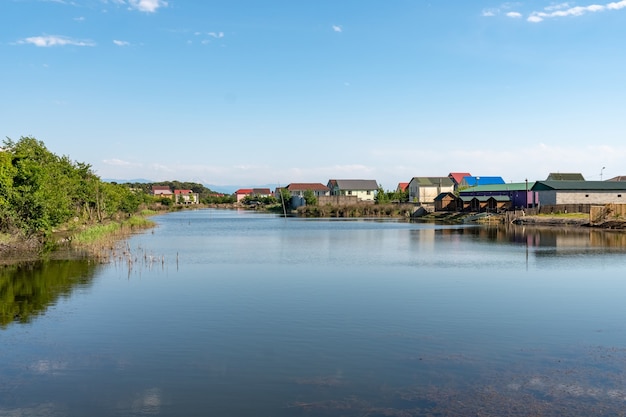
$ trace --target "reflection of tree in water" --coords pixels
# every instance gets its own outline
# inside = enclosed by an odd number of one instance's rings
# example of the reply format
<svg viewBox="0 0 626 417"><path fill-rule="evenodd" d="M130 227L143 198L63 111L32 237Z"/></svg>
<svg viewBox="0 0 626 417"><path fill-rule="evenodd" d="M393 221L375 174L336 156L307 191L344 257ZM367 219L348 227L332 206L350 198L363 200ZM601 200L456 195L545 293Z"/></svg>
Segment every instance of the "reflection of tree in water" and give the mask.
<svg viewBox="0 0 626 417"><path fill-rule="evenodd" d="M525 361L502 368L491 370L485 369L463 376L444 366L445 358L419 358L432 363L433 369L440 369L440 378L408 386L373 385L367 395L360 394L358 390L350 391L350 382L346 380L341 393L337 392L339 386L325 384L326 378L319 378L320 385L306 393L300 392L297 399L286 406L291 415L324 416L359 416L378 417L382 416L413 417L499 416L520 417L538 416L549 417L626 416L626 349L611 347L596 346L577 351L575 357L544 357L548 363L540 361L531 365ZM453 361L462 366L463 356L454 356Z"/></svg>
<svg viewBox="0 0 626 417"><path fill-rule="evenodd" d="M58 298L70 295L76 287L89 285L98 266L92 262L85 260L47 260L4 266L0 266L0 328L6 328L11 322L29 323L32 318L44 313L48 307L55 304Z"/></svg>

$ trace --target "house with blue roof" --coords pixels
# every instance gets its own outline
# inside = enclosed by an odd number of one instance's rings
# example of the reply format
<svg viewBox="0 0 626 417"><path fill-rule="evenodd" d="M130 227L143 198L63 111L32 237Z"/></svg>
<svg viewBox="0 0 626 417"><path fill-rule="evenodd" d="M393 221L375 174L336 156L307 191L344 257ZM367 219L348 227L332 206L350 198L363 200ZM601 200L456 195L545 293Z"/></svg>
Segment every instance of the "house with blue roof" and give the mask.
<svg viewBox="0 0 626 417"><path fill-rule="evenodd" d="M458 187L459 190L470 187L474 187L483 185L506 184L502 177L496 176L465 176L461 181Z"/></svg>

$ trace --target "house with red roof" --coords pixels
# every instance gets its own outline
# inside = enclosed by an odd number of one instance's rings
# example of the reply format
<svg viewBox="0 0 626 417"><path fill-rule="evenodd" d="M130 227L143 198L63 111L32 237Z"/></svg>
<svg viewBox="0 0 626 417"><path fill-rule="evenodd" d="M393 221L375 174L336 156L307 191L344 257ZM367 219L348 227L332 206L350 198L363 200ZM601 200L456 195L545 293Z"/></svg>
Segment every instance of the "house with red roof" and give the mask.
<svg viewBox="0 0 626 417"><path fill-rule="evenodd" d="M174 190L174 202L177 204L199 204L199 194L195 193L191 190Z"/></svg>

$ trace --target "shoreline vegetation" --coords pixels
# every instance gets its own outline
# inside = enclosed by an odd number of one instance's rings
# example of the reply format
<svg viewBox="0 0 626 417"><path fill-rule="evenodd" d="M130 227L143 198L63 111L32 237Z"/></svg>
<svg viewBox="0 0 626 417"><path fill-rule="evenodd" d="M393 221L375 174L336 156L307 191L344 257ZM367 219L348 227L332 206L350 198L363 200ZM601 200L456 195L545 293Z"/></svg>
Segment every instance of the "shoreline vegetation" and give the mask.
<svg viewBox="0 0 626 417"><path fill-rule="evenodd" d="M258 210L287 216L319 218L394 218L412 221L456 224L460 223L515 224L540 227L567 226L583 226L620 230L626 229L626 221L619 219L591 223L589 214L562 214L530 216L518 213L510 214L429 212L421 206L405 202L409 195L379 189L374 203L318 205L315 195L305 193L306 205L295 208L288 206L292 194L283 189L279 198L272 196L258 198L246 196L240 203L232 196L215 193L200 184L175 181L153 184L104 182L93 172L88 164L72 161L66 156L58 156L49 151L42 142L30 137L22 137L17 142L7 138L0 149L0 265L57 257L73 258L90 257L99 262L106 262L122 241L135 232L156 226L148 217L154 214L186 209L209 208ZM198 199L192 204L176 204L173 199L154 195L151 187L163 184L172 189L193 191Z"/></svg>

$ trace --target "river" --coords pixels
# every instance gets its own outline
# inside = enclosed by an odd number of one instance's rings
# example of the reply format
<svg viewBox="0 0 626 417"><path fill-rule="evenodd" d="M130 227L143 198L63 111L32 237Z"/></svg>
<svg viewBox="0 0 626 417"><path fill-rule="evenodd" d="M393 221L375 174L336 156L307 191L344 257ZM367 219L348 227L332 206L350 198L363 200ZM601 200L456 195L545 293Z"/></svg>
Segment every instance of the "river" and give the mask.
<svg viewBox="0 0 626 417"><path fill-rule="evenodd" d="M626 234L585 229L536 229L519 227L451 226L378 219L300 219L245 211L206 209L177 212L155 217L158 227L131 237L107 265L87 260L52 260L0 268L0 416L424 416L614 416L626 409Z"/></svg>

